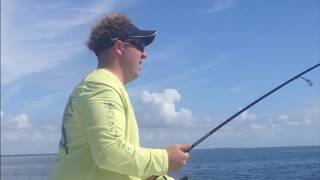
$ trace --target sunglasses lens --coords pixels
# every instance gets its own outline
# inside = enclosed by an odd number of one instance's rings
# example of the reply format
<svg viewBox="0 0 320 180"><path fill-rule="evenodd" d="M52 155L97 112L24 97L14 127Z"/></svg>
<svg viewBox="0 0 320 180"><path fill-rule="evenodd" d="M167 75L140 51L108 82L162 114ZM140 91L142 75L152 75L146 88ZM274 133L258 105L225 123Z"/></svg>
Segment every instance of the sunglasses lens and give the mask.
<svg viewBox="0 0 320 180"><path fill-rule="evenodd" d="M130 40L131 41L127 40L129 41L124 41L129 43L130 43L130 44L140 51L143 52L144 52L144 49L145 47L143 42Z"/></svg>
<svg viewBox="0 0 320 180"><path fill-rule="evenodd" d="M135 48L142 52L144 52L144 45L142 43L136 42L132 41L134 42L130 42Z"/></svg>

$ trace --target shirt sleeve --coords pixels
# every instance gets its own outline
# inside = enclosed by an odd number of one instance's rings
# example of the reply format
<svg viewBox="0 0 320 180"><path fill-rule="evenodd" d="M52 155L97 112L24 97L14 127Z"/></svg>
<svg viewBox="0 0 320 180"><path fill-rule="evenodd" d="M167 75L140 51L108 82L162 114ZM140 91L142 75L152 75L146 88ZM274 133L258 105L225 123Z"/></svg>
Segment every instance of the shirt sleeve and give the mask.
<svg viewBox="0 0 320 180"><path fill-rule="evenodd" d="M158 149L144 148L126 141L126 129L128 124L126 117L125 108L121 100L119 93L114 89L104 84L96 84L92 91L83 96L81 102L81 109L85 118L85 125L92 156L95 162L99 168L106 169L121 174L143 178L153 175L165 175L168 170L168 155L165 149Z"/></svg>

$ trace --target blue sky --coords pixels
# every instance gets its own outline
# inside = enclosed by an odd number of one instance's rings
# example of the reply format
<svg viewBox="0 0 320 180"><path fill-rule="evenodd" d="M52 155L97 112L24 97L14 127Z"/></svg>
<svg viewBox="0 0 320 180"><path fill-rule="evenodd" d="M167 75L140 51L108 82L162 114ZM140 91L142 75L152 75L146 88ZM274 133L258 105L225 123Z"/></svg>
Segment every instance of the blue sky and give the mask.
<svg viewBox="0 0 320 180"><path fill-rule="evenodd" d="M1 4L1 154L56 153L60 136L61 117L67 99L74 86L88 73L96 67L96 58L85 46L91 27L103 13L118 11L127 13L135 24L141 28L159 30L156 39L147 49L148 57L142 67L142 73L138 79L130 83L127 88L135 108L140 130L141 141L144 146L163 147L172 143L192 143L234 113L279 84L320 61L320 5L318 0L264 0L260 1L242 0L172 1L147 1L140 0L108 1L96 0L92 1L78 0L63 1L3 0ZM302 80L295 81L244 113L201 144L198 148L237 147L258 147L308 145L320 145L320 72L319 69L304 75L315 83L314 87L310 87Z"/></svg>

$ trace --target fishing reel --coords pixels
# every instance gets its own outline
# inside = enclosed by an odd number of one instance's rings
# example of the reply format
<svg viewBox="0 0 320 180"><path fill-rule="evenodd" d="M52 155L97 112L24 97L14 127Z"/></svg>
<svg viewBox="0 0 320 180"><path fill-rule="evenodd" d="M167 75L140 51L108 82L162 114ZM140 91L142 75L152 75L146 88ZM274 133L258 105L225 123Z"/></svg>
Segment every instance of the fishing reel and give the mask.
<svg viewBox="0 0 320 180"><path fill-rule="evenodd" d="M168 180L168 178L165 176L158 176L153 179L155 180ZM176 180L192 180L187 176L183 176L182 178ZM169 179L172 179L171 176Z"/></svg>
<svg viewBox="0 0 320 180"><path fill-rule="evenodd" d="M154 180L167 180L167 177L165 176L159 176L154 178L156 179ZM192 180L187 176L185 176L183 177L177 180ZM171 177L170 179L172 179Z"/></svg>

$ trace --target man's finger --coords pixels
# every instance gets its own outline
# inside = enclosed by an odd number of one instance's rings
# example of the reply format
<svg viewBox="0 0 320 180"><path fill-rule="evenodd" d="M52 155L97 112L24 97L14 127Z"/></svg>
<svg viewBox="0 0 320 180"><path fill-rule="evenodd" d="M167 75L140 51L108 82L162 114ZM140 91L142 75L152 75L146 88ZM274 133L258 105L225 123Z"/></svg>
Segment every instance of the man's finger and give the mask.
<svg viewBox="0 0 320 180"><path fill-rule="evenodd" d="M189 144L184 144L180 146L180 149L185 152L186 152L190 149L191 145Z"/></svg>

